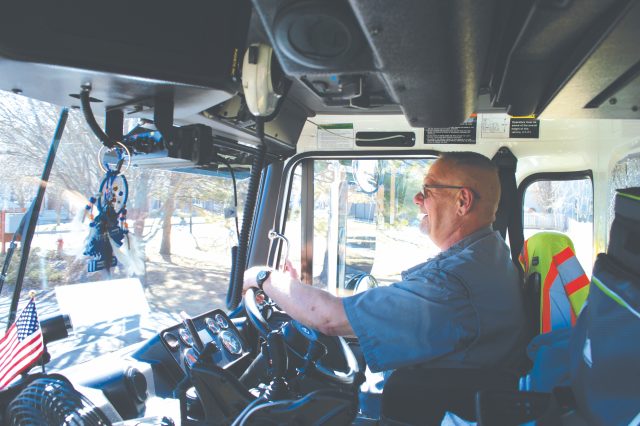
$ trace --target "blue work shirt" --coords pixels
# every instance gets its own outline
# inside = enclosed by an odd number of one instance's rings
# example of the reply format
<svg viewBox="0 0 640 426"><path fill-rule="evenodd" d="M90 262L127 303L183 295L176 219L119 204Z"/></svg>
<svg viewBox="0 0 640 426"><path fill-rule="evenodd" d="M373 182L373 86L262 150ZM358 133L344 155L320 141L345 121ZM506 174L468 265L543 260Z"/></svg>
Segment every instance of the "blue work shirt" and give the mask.
<svg viewBox="0 0 640 426"><path fill-rule="evenodd" d="M383 371L411 365L424 364L433 367L466 368L493 367L515 370L524 355L525 340L525 320L519 275L511 260L509 249L499 234L487 226L468 236L437 256L402 273L402 281L385 287L378 287L343 299L343 304L351 326L359 340L366 361L372 371Z"/></svg>

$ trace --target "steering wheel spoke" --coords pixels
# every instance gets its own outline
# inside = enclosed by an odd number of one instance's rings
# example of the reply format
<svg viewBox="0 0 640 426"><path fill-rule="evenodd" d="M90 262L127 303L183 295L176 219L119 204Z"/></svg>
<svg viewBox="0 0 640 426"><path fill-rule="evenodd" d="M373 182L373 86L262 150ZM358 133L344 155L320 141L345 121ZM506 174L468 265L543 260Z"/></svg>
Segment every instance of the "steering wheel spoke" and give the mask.
<svg viewBox="0 0 640 426"><path fill-rule="evenodd" d="M290 351L303 360L304 368L298 373L314 375L334 384L350 386L358 386L360 379L359 367L355 356L346 342L342 337L328 337L317 331L302 324L295 320L290 320L281 327L285 342ZM269 299L265 293L260 290L252 288L247 290L244 296L244 305L248 320L264 340L269 343L272 330L264 314L277 309L275 303ZM344 360L345 371L337 371L326 362L327 357L336 356L329 351L339 351L338 356ZM302 354L291 346L294 339L301 339L306 342L304 351ZM335 341L329 345L325 345L320 339L331 339ZM271 360L271 364L281 364L283 359ZM280 358L288 355L275 351Z"/></svg>

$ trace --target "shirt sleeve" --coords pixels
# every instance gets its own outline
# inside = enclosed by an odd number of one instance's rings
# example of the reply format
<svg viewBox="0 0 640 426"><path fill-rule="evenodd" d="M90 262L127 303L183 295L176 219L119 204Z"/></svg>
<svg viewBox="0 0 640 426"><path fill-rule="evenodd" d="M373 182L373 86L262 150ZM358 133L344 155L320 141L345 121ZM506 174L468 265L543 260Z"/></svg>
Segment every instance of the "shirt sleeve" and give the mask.
<svg viewBox="0 0 640 426"><path fill-rule="evenodd" d="M466 289L458 277L443 270L430 269L416 277L385 287L377 287L356 295L344 298L343 303L348 319L358 339L369 368L373 371L382 371L425 362L461 349L471 343L477 334L477 322L475 313Z"/></svg>

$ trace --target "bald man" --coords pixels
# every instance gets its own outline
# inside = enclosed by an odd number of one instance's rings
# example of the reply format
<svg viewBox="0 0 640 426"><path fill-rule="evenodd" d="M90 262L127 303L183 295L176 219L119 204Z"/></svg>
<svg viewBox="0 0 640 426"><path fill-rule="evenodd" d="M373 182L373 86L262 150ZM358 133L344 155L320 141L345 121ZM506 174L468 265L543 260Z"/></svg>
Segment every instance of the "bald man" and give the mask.
<svg viewBox="0 0 640 426"><path fill-rule="evenodd" d="M350 297L338 298L322 290L301 284L296 271L261 273L259 281L265 293L293 318L328 335L357 336L367 364L372 371L384 371L412 365L459 368L496 367L516 370L523 354L525 322L518 273L511 260L509 250L500 235L491 229L500 197L500 185L496 168L488 158L474 152L444 153L430 168L414 201L423 215L419 228L442 250L439 255L401 273L402 281L386 287L378 287ZM257 275L265 268L251 268L245 272L244 289L258 286Z"/></svg>

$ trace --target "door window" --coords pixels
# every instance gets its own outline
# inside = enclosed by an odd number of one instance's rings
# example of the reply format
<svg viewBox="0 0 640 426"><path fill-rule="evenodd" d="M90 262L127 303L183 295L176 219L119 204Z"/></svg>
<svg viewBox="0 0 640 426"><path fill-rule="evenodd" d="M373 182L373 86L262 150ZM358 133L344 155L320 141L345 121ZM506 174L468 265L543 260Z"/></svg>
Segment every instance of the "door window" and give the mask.
<svg viewBox="0 0 640 426"><path fill-rule="evenodd" d="M565 234L573 241L576 255L584 270L590 275L593 253L593 186L590 176L578 177L574 179L560 176L546 178L542 176L532 179L532 183L524 183L523 212L523 223L525 240L537 232L546 231L553 231Z"/></svg>

